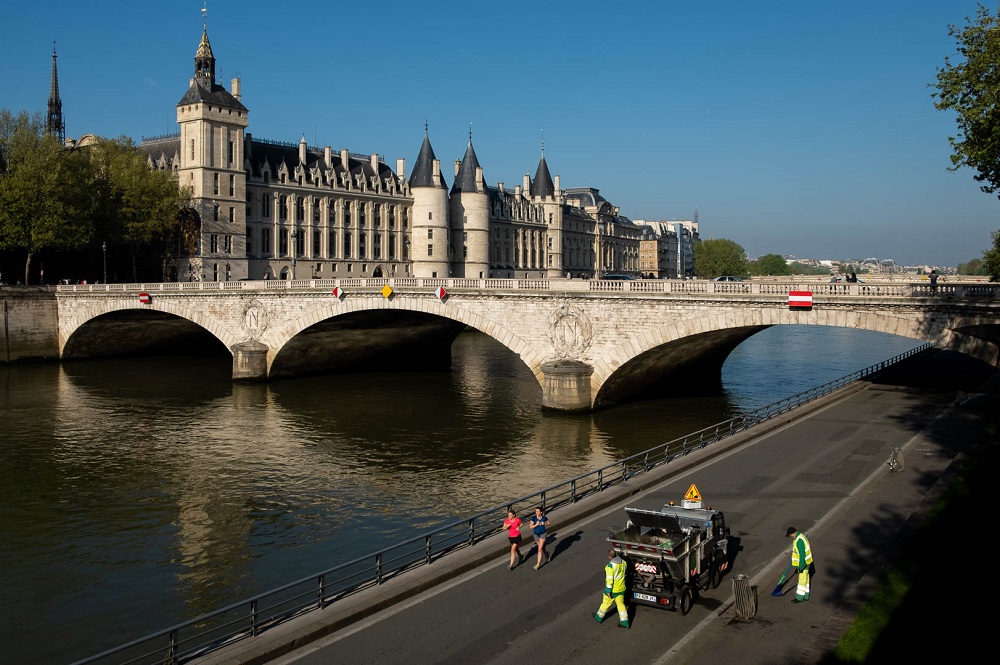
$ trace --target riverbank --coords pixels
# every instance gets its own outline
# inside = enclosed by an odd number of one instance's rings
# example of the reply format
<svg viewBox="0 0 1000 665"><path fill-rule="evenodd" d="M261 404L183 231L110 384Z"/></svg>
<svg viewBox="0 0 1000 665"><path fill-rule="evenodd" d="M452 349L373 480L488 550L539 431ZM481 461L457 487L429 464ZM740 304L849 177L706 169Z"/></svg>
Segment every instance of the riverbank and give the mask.
<svg viewBox="0 0 1000 665"><path fill-rule="evenodd" d="M595 508L586 502L551 515L558 528L551 564L536 572L506 571L503 543L485 543L442 560L440 568L430 566L285 625L205 659L204 663L299 663L306 665L342 660L358 663L454 662L511 663L544 651L548 663L620 661L709 665L727 661L756 664L825 662L850 622L851 611L888 554L947 486L950 475L984 431L984 413L950 406L958 391L977 390L976 377L993 371L950 352L934 352L895 376L823 399L763 435L757 430L664 467L661 483L646 491L628 487L618 499L640 506L662 504L695 480L707 499L725 510L740 550L733 571L747 574L759 593L759 611L749 620L736 619L728 581L717 591L707 591L688 616L634 607L632 628L626 632L596 626L591 618L600 586L598 571L607 525L620 518L621 502ZM810 603L798 606L769 594L787 561L787 542L780 537L791 522L810 532L819 567ZM892 447L902 449L905 466L897 473L884 464ZM929 622L938 614L925 606ZM409 596L392 597L408 586ZM708 455L716 461L702 467Z"/></svg>

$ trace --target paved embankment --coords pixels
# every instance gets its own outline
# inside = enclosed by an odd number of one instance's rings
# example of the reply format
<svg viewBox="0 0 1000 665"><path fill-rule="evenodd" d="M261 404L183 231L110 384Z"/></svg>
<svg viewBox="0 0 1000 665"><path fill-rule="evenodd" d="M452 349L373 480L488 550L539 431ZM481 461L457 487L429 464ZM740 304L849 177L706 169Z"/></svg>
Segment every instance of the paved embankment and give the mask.
<svg viewBox="0 0 1000 665"><path fill-rule="evenodd" d="M529 561L510 572L507 568L502 535L348 598L203 659L202 663L508 663L628 662L633 663L813 663L835 643L899 539L943 485L942 479L982 431L985 414L951 407L957 390L973 390L987 376L982 367L956 354L934 352L878 384L859 384L748 432L694 454L607 493L553 513L552 561L536 572ZM593 621L603 585L607 527L624 522L623 505L655 507L680 498L691 483L697 484L707 503L724 510L739 549L733 572L748 575L759 590L759 609L752 621L734 619L729 577L717 590L705 592L687 616L645 607L632 608L633 626L628 631ZM769 595L787 562L788 541L782 537L790 524L810 532L818 566L811 602L796 605ZM904 469L891 473L886 464L891 448L903 449Z"/></svg>

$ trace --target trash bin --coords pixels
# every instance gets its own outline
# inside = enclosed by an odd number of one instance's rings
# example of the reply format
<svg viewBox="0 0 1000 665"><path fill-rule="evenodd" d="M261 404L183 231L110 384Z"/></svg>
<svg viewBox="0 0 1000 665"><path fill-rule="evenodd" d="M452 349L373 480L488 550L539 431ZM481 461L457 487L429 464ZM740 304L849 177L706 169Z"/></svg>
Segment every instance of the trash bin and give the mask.
<svg viewBox="0 0 1000 665"><path fill-rule="evenodd" d="M735 574L732 579L734 598L735 596L735 611L737 616L742 619L753 619L756 613L758 604L758 587L750 585L749 578L744 574Z"/></svg>

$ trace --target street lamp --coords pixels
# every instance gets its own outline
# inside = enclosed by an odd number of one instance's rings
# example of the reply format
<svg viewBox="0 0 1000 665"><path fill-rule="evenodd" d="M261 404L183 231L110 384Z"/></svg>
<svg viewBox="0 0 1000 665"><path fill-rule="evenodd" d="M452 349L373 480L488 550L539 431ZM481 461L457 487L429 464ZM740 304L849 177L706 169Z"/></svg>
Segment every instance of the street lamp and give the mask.
<svg viewBox="0 0 1000 665"><path fill-rule="evenodd" d="M296 233L293 229L290 240L291 242L291 279L294 280L296 279L295 273L296 265Z"/></svg>
<svg viewBox="0 0 1000 665"><path fill-rule="evenodd" d="M106 259L106 255L107 247L106 242L102 242L103 264L103 280L106 285L107 283L107 276Z"/></svg>

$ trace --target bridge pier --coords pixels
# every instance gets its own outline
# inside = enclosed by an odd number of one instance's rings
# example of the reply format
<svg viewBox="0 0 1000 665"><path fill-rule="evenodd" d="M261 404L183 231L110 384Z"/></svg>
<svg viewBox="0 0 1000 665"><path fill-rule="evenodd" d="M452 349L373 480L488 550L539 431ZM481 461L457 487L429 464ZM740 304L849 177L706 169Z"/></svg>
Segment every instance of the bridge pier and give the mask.
<svg viewBox="0 0 1000 665"><path fill-rule="evenodd" d="M591 385L592 366L579 361L562 359L541 364L541 369L544 375L543 384L542 406L547 409L576 412L590 411L592 406Z"/></svg>
<svg viewBox="0 0 1000 665"><path fill-rule="evenodd" d="M250 381L263 381L267 379L267 360L268 346L256 340L250 340L233 345L231 349L233 355L233 367L232 376L233 380Z"/></svg>

